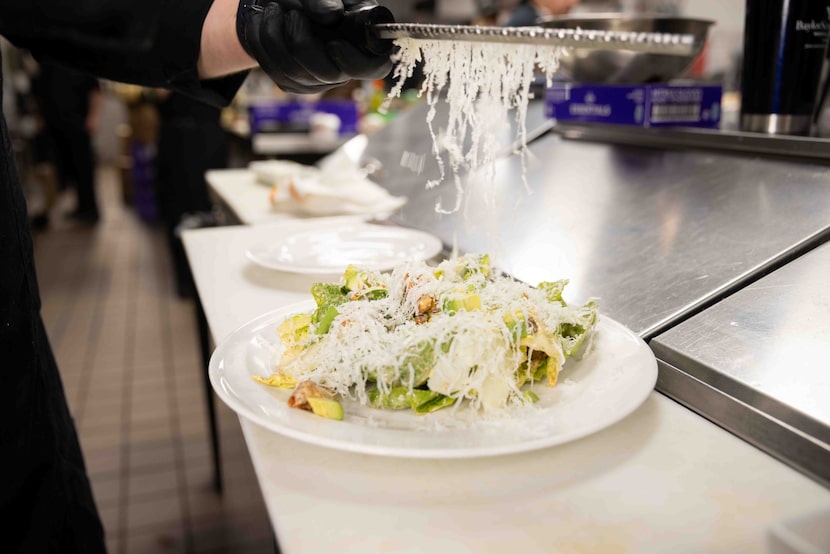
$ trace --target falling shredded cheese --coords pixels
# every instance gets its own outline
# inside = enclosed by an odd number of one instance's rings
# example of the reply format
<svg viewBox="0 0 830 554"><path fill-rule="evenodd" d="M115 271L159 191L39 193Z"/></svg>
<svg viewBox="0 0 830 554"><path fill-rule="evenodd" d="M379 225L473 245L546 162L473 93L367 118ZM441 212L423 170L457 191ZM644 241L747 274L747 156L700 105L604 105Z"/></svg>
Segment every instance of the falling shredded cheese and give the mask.
<svg viewBox="0 0 830 554"><path fill-rule="evenodd" d="M522 177L524 181L526 149L526 118L531 86L537 66L550 82L564 49L558 46L404 38L396 40L398 49L393 77L397 80L389 95L389 99L400 97L405 81L413 75L416 65L423 61L424 80L419 95L425 95L429 106L427 122L433 143L432 152L439 164L440 178L427 182L427 189L442 183L447 176L441 152L446 153L456 190L455 205L447 210L440 202L435 206L438 213L453 213L460 208L464 193L461 174L483 170L494 179L496 159L504 148L499 139L509 128L508 113L515 109L516 137L522 162ZM450 108L446 125L439 126L435 120L437 104L442 96Z"/></svg>

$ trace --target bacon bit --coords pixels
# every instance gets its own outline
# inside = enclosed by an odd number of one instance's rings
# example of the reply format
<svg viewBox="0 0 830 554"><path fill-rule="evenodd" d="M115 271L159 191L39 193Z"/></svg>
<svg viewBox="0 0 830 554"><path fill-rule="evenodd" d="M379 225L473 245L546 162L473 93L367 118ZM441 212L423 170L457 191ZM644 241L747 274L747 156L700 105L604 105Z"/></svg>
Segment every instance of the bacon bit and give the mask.
<svg viewBox="0 0 830 554"><path fill-rule="evenodd" d="M308 398L334 398L334 393L325 388L310 381L304 381L299 383L288 400L289 407L312 411Z"/></svg>
<svg viewBox="0 0 830 554"><path fill-rule="evenodd" d="M430 311L435 307L436 303L436 299L429 295L422 295L417 302L417 315L421 315L425 314Z"/></svg>
<svg viewBox="0 0 830 554"><path fill-rule="evenodd" d="M432 314L437 312L437 300L433 296L427 295L423 295L418 299L417 304L416 313L414 319L417 324L422 324L428 322Z"/></svg>
<svg viewBox="0 0 830 554"><path fill-rule="evenodd" d="M416 275L414 279L410 280L410 274L406 273L403 278L404 292L406 292L410 290L423 280L423 275Z"/></svg>

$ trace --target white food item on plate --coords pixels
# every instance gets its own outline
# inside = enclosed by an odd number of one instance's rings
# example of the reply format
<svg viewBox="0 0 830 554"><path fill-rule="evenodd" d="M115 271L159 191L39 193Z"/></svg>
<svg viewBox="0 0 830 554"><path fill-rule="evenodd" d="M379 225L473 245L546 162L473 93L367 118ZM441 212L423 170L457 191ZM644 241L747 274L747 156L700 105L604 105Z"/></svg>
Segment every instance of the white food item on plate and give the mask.
<svg viewBox="0 0 830 554"><path fill-rule="evenodd" d="M364 215L380 218L386 217L404 205L407 199L401 197L396 197L366 177L365 173L348 160L343 161L340 157L334 157L321 167L310 166L278 160L253 162L248 166L258 182L271 187L270 202L276 209L308 215L319 216L344 215Z"/></svg>

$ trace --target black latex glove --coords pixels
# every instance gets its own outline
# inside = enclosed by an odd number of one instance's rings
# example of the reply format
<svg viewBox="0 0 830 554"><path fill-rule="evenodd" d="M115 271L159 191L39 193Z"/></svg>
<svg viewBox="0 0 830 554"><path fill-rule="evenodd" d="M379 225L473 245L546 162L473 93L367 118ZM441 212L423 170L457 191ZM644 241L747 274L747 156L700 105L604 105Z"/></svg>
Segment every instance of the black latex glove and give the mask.
<svg viewBox="0 0 830 554"><path fill-rule="evenodd" d="M339 36L336 30L345 12L378 5L375 0L241 0L237 18L237 32L242 46L278 86L287 92L300 93L322 92L343 84L352 79L378 79L388 75L392 65L389 56L373 54Z"/></svg>

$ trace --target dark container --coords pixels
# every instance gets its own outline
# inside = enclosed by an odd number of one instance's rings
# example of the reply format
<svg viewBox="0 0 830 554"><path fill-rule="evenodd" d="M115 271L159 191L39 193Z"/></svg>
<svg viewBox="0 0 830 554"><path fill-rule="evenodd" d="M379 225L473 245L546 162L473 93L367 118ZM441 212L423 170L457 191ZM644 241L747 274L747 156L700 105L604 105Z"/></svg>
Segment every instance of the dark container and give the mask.
<svg viewBox="0 0 830 554"><path fill-rule="evenodd" d="M828 91L830 91L830 38L828 38L828 43L826 47L817 96L813 119L813 133L819 136L830 136L830 125L825 125L822 128L822 117L824 112L830 109L830 104L828 104Z"/></svg>
<svg viewBox="0 0 830 554"><path fill-rule="evenodd" d="M744 36L744 48L741 87L742 93L741 126L744 131L778 134L809 134L830 22L830 0L747 0Z"/></svg>

